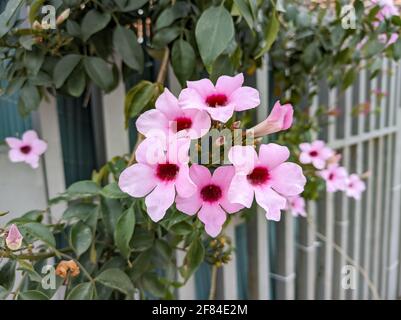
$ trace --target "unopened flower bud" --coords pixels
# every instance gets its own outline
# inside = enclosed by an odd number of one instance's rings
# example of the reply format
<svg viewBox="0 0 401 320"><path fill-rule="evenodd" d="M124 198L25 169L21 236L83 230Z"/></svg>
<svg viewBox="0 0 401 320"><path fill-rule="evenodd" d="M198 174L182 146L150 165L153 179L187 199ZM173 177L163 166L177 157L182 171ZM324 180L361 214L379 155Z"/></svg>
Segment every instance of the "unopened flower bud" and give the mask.
<svg viewBox="0 0 401 320"><path fill-rule="evenodd" d="M17 250L21 248L23 238L19 230L15 224L12 224L9 229L8 232L8 236L7 234L6 241L7 247L11 250Z"/></svg>
<svg viewBox="0 0 401 320"><path fill-rule="evenodd" d="M65 10L57 17L56 24L58 25L62 24L66 19L68 19L71 10L69 8Z"/></svg>
<svg viewBox="0 0 401 320"><path fill-rule="evenodd" d="M32 25L32 29L37 30L41 30L42 28L41 24L36 20L35 20Z"/></svg>
<svg viewBox="0 0 401 320"><path fill-rule="evenodd" d="M66 278L69 272L71 276L74 277L78 276L80 272L80 270L78 266L75 261L72 260L66 261L67 260L63 260L57 265L56 270L56 275L60 276L62 278Z"/></svg>
<svg viewBox="0 0 401 320"><path fill-rule="evenodd" d="M241 126L241 121L235 121L232 125L232 129L239 129Z"/></svg>

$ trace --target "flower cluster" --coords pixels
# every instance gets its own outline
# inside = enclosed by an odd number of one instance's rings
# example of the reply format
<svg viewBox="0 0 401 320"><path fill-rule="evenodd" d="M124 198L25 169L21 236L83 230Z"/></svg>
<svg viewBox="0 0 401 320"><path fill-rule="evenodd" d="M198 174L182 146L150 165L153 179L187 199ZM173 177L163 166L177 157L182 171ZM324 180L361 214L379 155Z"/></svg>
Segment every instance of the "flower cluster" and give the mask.
<svg viewBox="0 0 401 320"><path fill-rule="evenodd" d="M338 164L341 158L339 154L337 154L322 141L321 140L317 140L310 143L303 143L299 145L301 152L299 158L300 162L304 164L312 164L315 168L319 170L318 173L324 180L326 184L326 188L327 192L345 191L348 196L358 200L361 198L361 193L366 189L365 184L358 175L354 174L349 175L346 169Z"/></svg>
<svg viewBox="0 0 401 320"><path fill-rule="evenodd" d="M265 210L267 219L280 220L280 212L288 207L287 198L295 197L303 191L306 180L299 165L287 161L290 154L287 147L272 143L260 145L258 153L255 148L260 144L253 141L251 145L236 144L229 149L228 156L229 162L220 164L204 163L200 164L192 162L189 153L193 141L197 146L202 141L201 137L209 134L212 128L227 129L239 128L239 122L229 125L236 113L257 107L260 103L259 92L254 88L243 86L244 79L242 73L233 77L221 76L214 85L209 79L187 82L187 88L183 89L177 98L166 88L156 102L156 108L143 113L136 121L137 130L145 136L145 140L139 145L135 152L136 163L124 170L119 177L119 187L131 196L139 198L144 197L148 214L153 221L158 222L165 216L167 210L175 203L178 210L189 215L196 215L205 226L206 233L215 238L221 231L228 214L236 213L245 207L250 208L254 199ZM256 126L245 131L244 136L251 132L255 138L290 128L293 120L293 109L291 105L277 102L267 119Z"/></svg>

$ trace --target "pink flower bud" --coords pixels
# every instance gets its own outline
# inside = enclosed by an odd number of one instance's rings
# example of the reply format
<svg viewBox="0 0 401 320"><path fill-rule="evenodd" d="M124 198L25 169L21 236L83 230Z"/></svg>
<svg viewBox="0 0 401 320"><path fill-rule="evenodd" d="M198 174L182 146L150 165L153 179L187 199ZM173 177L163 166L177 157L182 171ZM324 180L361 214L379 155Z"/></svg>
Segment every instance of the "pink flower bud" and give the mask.
<svg viewBox="0 0 401 320"><path fill-rule="evenodd" d="M65 10L60 14L61 15L57 17L56 24L58 25L62 24L65 20L67 20L70 14L70 10L71 11L69 8Z"/></svg>
<svg viewBox="0 0 401 320"><path fill-rule="evenodd" d="M254 131L254 137L260 137L280 131L285 130L291 127L293 120L293 108L291 104L287 104L281 105L279 101L277 101L267 119L250 129Z"/></svg>
<svg viewBox="0 0 401 320"><path fill-rule="evenodd" d="M37 30L41 30L42 28L41 23L36 20L35 20L32 25L32 29Z"/></svg>
<svg viewBox="0 0 401 320"><path fill-rule="evenodd" d="M6 240L7 247L11 250L17 250L21 247L23 238L16 225L14 224L12 224L9 229L8 232L8 234Z"/></svg>

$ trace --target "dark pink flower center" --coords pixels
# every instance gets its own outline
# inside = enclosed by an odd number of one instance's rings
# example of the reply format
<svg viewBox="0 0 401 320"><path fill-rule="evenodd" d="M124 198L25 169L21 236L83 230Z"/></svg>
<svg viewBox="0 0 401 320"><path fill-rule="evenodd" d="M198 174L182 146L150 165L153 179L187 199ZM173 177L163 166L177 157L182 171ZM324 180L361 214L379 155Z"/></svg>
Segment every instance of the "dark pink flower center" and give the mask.
<svg viewBox="0 0 401 320"><path fill-rule="evenodd" d="M212 184L208 185L207 185L202 188L200 193L202 198L204 201L212 203L218 201L222 196L222 191L220 187L216 185Z"/></svg>
<svg viewBox="0 0 401 320"><path fill-rule="evenodd" d="M335 178L335 174L334 173L330 173L328 177L329 180L333 180Z"/></svg>
<svg viewBox="0 0 401 320"><path fill-rule="evenodd" d="M30 153L32 149L31 146L27 145L23 146L20 148L21 153L26 154Z"/></svg>
<svg viewBox="0 0 401 320"><path fill-rule="evenodd" d="M212 94L206 98L206 103L211 107L221 106L225 106L228 100L226 95L224 94Z"/></svg>
<svg viewBox="0 0 401 320"><path fill-rule="evenodd" d="M247 176L248 181L253 185L260 185L266 183L269 178L270 177L268 169L265 167L255 167L251 173Z"/></svg>
<svg viewBox="0 0 401 320"><path fill-rule="evenodd" d="M310 151L309 154L311 157L315 157L318 156L318 152L316 151Z"/></svg>
<svg viewBox="0 0 401 320"><path fill-rule="evenodd" d="M178 133L179 131L191 128L192 124L192 120L190 118L184 117L178 117L177 119L176 117L177 128L176 128Z"/></svg>
<svg viewBox="0 0 401 320"><path fill-rule="evenodd" d="M158 164L156 172L157 177L162 180L165 181L170 181L175 179L178 173L179 169L179 167L175 164L166 163L164 164Z"/></svg>

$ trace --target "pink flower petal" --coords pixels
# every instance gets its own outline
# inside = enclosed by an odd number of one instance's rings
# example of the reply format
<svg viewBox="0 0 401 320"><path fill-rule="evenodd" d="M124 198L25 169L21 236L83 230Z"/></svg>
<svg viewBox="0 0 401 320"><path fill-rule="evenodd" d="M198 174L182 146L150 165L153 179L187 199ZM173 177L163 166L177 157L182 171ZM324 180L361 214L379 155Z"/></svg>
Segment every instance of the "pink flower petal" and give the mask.
<svg viewBox="0 0 401 320"><path fill-rule="evenodd" d="M294 163L287 162L281 164L270 172L271 178L271 185L274 190L286 196L294 196L303 192L306 183L306 179L302 172L302 168L298 165Z"/></svg>
<svg viewBox="0 0 401 320"><path fill-rule="evenodd" d="M233 77L227 76L221 76L217 79L216 86L217 91L226 94L226 96L230 96L233 92L241 87L244 81L244 78L242 73L240 73Z"/></svg>
<svg viewBox="0 0 401 320"><path fill-rule="evenodd" d="M39 167L39 156L37 154L31 153L27 155L26 154L24 162L25 161L28 164L33 168L35 169Z"/></svg>
<svg viewBox="0 0 401 320"><path fill-rule="evenodd" d="M161 134L167 134L168 130L169 121L166 117L161 111L156 109L152 109L145 112L139 116L136 122L136 126L138 131L147 137L152 136L158 136Z"/></svg>
<svg viewBox="0 0 401 320"><path fill-rule="evenodd" d="M284 162L288 159L290 154L288 148L274 143L271 143L267 144L263 144L260 146L259 153L259 157L260 163L264 164L265 165L270 169L268 170L272 170Z"/></svg>
<svg viewBox="0 0 401 320"><path fill-rule="evenodd" d="M269 220L279 221L281 216L280 210L284 210L286 206L286 199L270 188L268 186L263 188L255 188L255 197L256 201L266 212L266 218Z"/></svg>
<svg viewBox="0 0 401 320"><path fill-rule="evenodd" d="M233 177L235 173L235 168L232 166L220 166L214 171L213 176L211 180L211 182L217 185L222 189L223 193L227 191L229 187Z"/></svg>
<svg viewBox="0 0 401 320"><path fill-rule="evenodd" d="M195 89L194 89L187 88L182 90L179 96L179 104L182 109L195 109L202 110L209 106L205 103L205 98L200 95Z"/></svg>
<svg viewBox="0 0 401 320"><path fill-rule="evenodd" d="M165 88L163 93L159 96L155 103L156 109L160 111L164 114L166 118L171 120L181 115L182 111L180 107L179 108L178 99L166 88Z"/></svg>
<svg viewBox="0 0 401 320"><path fill-rule="evenodd" d="M222 210L220 206L216 205L209 205L204 203L201 209L198 214L199 219L205 224L205 231L212 237L216 237L221 231L223 225L226 220L226 213Z"/></svg>
<svg viewBox="0 0 401 320"><path fill-rule="evenodd" d="M26 155L25 155L18 149L11 149L10 151L9 149L8 155L11 162L20 162L25 161Z"/></svg>
<svg viewBox="0 0 401 320"><path fill-rule="evenodd" d="M158 163L163 163L167 160L164 151L164 146L161 140L154 137L149 137L151 138L147 138L139 144L135 153L136 161L140 163L146 163L144 164L154 165Z"/></svg>
<svg viewBox="0 0 401 320"><path fill-rule="evenodd" d="M155 176L154 169L147 165L139 163L137 163L125 169L120 175L118 184L121 190L129 194L130 196L139 198L144 196L148 194L157 184L157 180Z"/></svg>
<svg viewBox="0 0 401 320"><path fill-rule="evenodd" d="M309 155L309 153L304 152L303 151L300 155L299 159L301 163L306 164L308 164L312 162L312 158Z"/></svg>
<svg viewBox="0 0 401 320"><path fill-rule="evenodd" d="M208 79L200 79L202 80L194 81L187 81L187 86L188 88L193 89L197 91L201 97L205 99L208 95L215 92L215 88L212 82Z"/></svg>
<svg viewBox="0 0 401 320"><path fill-rule="evenodd" d="M179 172L175 183L177 192L181 197L189 197L193 195L197 190L197 188L190 178L188 164L184 164L180 166Z"/></svg>
<svg viewBox="0 0 401 320"><path fill-rule="evenodd" d="M21 140L13 137L8 137L6 138L5 139L5 140L9 147L15 149L19 148L23 144Z"/></svg>
<svg viewBox="0 0 401 320"><path fill-rule="evenodd" d="M228 157L231 163L235 166L236 172L241 172L245 174L249 174L253 169L258 161L258 157L255 149L251 146L233 146L228 153Z"/></svg>
<svg viewBox="0 0 401 320"><path fill-rule="evenodd" d="M22 141L25 143L31 143L36 140L38 139L38 137L37 133L33 130L29 130L25 132L22 137Z"/></svg>
<svg viewBox="0 0 401 320"><path fill-rule="evenodd" d="M184 213L189 215L193 215L197 213L202 205L202 201L200 197L198 192L195 193L195 194L190 197L185 198L178 196L176 198L176 206L178 210Z"/></svg>
<svg viewBox="0 0 401 320"><path fill-rule="evenodd" d="M197 186L200 189L211 181L211 174L209 170L209 169L204 166L193 164L190 168L190 177L191 179Z"/></svg>
<svg viewBox="0 0 401 320"><path fill-rule="evenodd" d="M169 184L160 183L156 187L145 199L145 203L147 208L147 212L151 219L155 222L160 221L165 215L168 208L173 204L175 197L175 189L174 184L170 183Z"/></svg>
<svg viewBox="0 0 401 320"><path fill-rule="evenodd" d="M250 208L252 204L254 196L254 191L252 187L247 180L246 175L241 174L236 174L233 178L229 188L227 197L230 203L240 204L248 208Z"/></svg>
<svg viewBox="0 0 401 320"><path fill-rule="evenodd" d="M236 105L235 106L235 111L242 111L254 108L260 105L260 98L259 93L256 89L249 87L245 86L240 88L239 88L232 93L229 98L230 104Z"/></svg>
<svg viewBox="0 0 401 320"><path fill-rule="evenodd" d="M191 139L195 139L199 138L208 133L211 125L211 121L210 117L206 111L204 111L193 109L186 109L184 110L183 111L184 115L192 120L192 125L189 131L189 135Z"/></svg>
<svg viewBox="0 0 401 320"><path fill-rule="evenodd" d="M31 145L32 147L32 152L38 155L44 154L47 149L47 143L45 141L38 139L34 141L33 141Z"/></svg>
<svg viewBox="0 0 401 320"><path fill-rule="evenodd" d="M309 152L311 149L311 144L307 143L301 143L299 146L301 151L305 152Z"/></svg>
<svg viewBox="0 0 401 320"><path fill-rule="evenodd" d="M223 123L227 122L232 116L234 112L234 105L230 103L231 104L229 104L225 106L221 106L213 108L211 107L207 107L205 108L210 115L212 119L219 121Z"/></svg>

